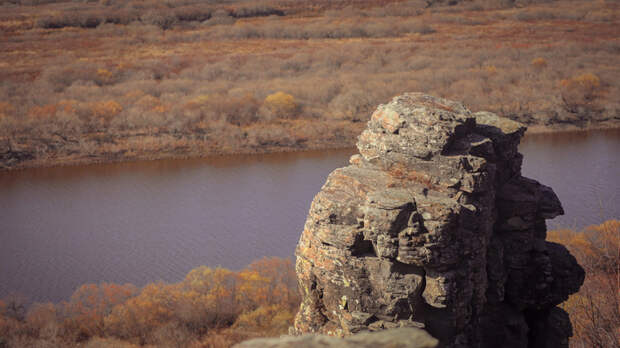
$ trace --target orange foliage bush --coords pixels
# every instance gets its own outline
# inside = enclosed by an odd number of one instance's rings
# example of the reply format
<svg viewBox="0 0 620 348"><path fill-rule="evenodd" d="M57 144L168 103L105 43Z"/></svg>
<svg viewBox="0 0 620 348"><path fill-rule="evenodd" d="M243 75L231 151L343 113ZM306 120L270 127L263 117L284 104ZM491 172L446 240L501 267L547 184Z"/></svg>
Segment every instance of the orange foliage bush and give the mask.
<svg viewBox="0 0 620 348"><path fill-rule="evenodd" d="M119 114L123 109L121 105L117 102L112 100L104 101L96 102L91 104L91 110L93 117L101 119L106 119L111 118Z"/></svg>
<svg viewBox="0 0 620 348"><path fill-rule="evenodd" d="M106 69L99 69L97 70L97 74L100 78L104 79L108 79L112 77L112 73Z"/></svg>
<svg viewBox="0 0 620 348"><path fill-rule="evenodd" d="M31 107L28 113L28 116L36 120L51 119L63 113L66 114L72 114L77 111L78 103L74 100L62 100L57 103ZM114 108L114 105L108 105L104 102L97 104L98 103L93 104L92 111L93 116L101 117L105 113L107 108L111 107Z"/></svg>
<svg viewBox="0 0 620 348"><path fill-rule="evenodd" d="M497 74L498 70L497 69L494 65L490 65L485 67L485 72L490 75L492 75Z"/></svg>
<svg viewBox="0 0 620 348"><path fill-rule="evenodd" d="M50 303L32 305L25 318L11 314L7 303L0 301L0 344L6 341L9 346L21 346L30 342L45 342L58 346L73 346L81 342L87 342L86 346L99 347L125 346L150 344L158 346L190 346L192 342L204 346L229 346L246 338L286 333L299 303L294 270L290 260L277 258L264 258L237 272L221 268L199 267L189 272L182 282L171 284L161 282L148 284L140 290L131 284L121 285L109 283L83 285L76 290L68 302L55 305Z"/></svg>
<svg viewBox="0 0 620 348"><path fill-rule="evenodd" d="M591 73L584 73L569 79L565 79L560 81L561 93L562 99L568 111L575 113L583 112L582 109L586 109L586 111L594 107L595 100L599 95L601 91L601 83L599 77Z"/></svg>
<svg viewBox="0 0 620 348"><path fill-rule="evenodd" d="M260 304L278 304L286 306L292 309L296 308L299 301L297 289L297 280L295 270L290 264L291 260L273 257L271 258L264 258L256 261L249 265L248 269L256 273L268 281L267 284L268 288L263 290L266 292L265 302Z"/></svg>
<svg viewBox="0 0 620 348"><path fill-rule="evenodd" d="M298 107L294 97L292 95L279 91L266 97L263 103L263 107L267 110L266 111L275 117L282 118L290 118L294 117Z"/></svg>
<svg viewBox="0 0 620 348"><path fill-rule="evenodd" d="M262 306L253 311L241 314L233 326L233 328L252 332L256 334L267 336L276 336L282 332L286 332L293 321L295 313L280 305L270 305L268 306Z"/></svg>
<svg viewBox="0 0 620 348"><path fill-rule="evenodd" d="M534 58L531 62L531 65L536 68L541 69L546 67L547 66L547 62L544 58L540 57L536 57L538 58Z"/></svg>
<svg viewBox="0 0 620 348"><path fill-rule="evenodd" d="M172 320L173 314L172 302L175 300L176 294L169 286L163 283L152 283L144 287L136 297L133 297L113 308L110 314L106 316L104 321L106 333L123 339L136 338L141 344L145 343L148 335L152 330L167 323Z"/></svg>
<svg viewBox="0 0 620 348"><path fill-rule="evenodd" d="M77 332L78 337L89 337L97 335L103 335L104 331L104 317L108 315L114 306L121 304L131 297L137 292L137 288L131 284L121 285L110 283L103 283L98 285L94 284L85 284L78 288L72 295L69 301L64 303L60 306L65 318L64 325L70 328L71 331Z"/></svg>
<svg viewBox="0 0 620 348"><path fill-rule="evenodd" d="M620 345L620 220L609 220L599 225L591 226L580 232L565 230L550 231L547 239L565 244L586 271L586 280L578 293L571 296L568 301L563 304L563 308L569 313L574 331L574 336L571 342L571 347L616 347Z"/></svg>

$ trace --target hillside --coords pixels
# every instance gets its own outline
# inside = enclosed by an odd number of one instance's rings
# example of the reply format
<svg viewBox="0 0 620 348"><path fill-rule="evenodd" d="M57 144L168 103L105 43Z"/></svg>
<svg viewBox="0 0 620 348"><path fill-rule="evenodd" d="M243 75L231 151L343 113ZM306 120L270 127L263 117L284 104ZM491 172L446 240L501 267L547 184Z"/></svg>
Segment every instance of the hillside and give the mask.
<svg viewBox="0 0 620 348"><path fill-rule="evenodd" d="M419 1L200 1L196 0L65 2L27 0L1 1L0 10L0 169L91 162L315 149L352 146L374 106L406 91L419 91L465 102L474 111L487 110L526 124L534 131L615 127L620 124L620 71L617 64L620 53L620 5L616 2L563 1L537 4L487 1L450 4Z"/></svg>

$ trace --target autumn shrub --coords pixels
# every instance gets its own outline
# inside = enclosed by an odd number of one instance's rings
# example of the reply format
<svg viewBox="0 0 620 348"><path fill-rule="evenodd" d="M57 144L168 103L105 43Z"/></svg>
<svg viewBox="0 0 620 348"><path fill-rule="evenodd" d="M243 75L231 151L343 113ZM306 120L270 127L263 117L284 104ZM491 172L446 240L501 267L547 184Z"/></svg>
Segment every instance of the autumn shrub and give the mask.
<svg viewBox="0 0 620 348"><path fill-rule="evenodd" d="M97 121L104 127L108 126L114 117L121 113L123 109L121 105L117 102L113 100L108 100L106 101L101 101L95 102L90 105L91 113L91 119Z"/></svg>
<svg viewBox="0 0 620 348"><path fill-rule="evenodd" d="M269 308L270 321L281 331L282 327L290 325L294 311L299 302L294 274L290 261L276 258L267 258L254 263L243 270L236 272L221 268L199 267L189 272L183 281L175 284L155 283L145 286L137 296L131 297L113 307L104 318L105 334L125 340L134 340L141 343L156 343L168 346L181 345L201 336L207 335L212 328L230 327L239 320L239 316L263 308ZM256 330L263 333L272 332L273 327L264 326L256 326ZM276 303L279 309L274 310ZM98 316L96 322L101 322Z"/></svg>
<svg viewBox="0 0 620 348"><path fill-rule="evenodd" d="M186 326L175 321L170 322L157 328L150 336L149 343L159 347L182 348L188 347L189 345L199 337Z"/></svg>
<svg viewBox="0 0 620 348"><path fill-rule="evenodd" d="M584 113L591 112L596 106L595 102L601 91L601 81L597 75L590 73L585 73L566 79L560 81L560 91L562 100L567 111L574 113Z"/></svg>
<svg viewBox="0 0 620 348"><path fill-rule="evenodd" d="M283 306L287 306L291 309L297 308L300 300L297 288L297 279L295 271L291 264L291 260L277 257L267 257L255 261L246 268L255 273L268 280L268 288L264 290L267 296L265 304L278 304Z"/></svg>
<svg viewBox="0 0 620 348"><path fill-rule="evenodd" d="M586 271L586 279L579 292L572 295L562 306L569 314L573 325L574 335L571 341L571 347L617 347L620 343L620 220L609 220L599 225L591 226L582 231L560 230L548 232L548 239L562 243L567 247Z"/></svg>
<svg viewBox="0 0 620 348"><path fill-rule="evenodd" d="M176 305L176 311L183 323L199 332L210 327L216 327L231 324L243 308L239 305L237 274L229 270L221 268L214 269L205 266L194 269L189 273L181 284L181 294L179 301Z"/></svg>
<svg viewBox="0 0 620 348"><path fill-rule="evenodd" d="M186 347L195 345L226 347L251 337L274 336L286 333L299 304L299 297L295 273L291 260L273 257L258 260L239 271L201 266L189 272L181 282L171 284L160 282L148 284L140 290L129 284L122 285L110 283L84 284L76 290L68 301L57 304L34 304L26 311L22 297L14 296L0 302L0 343L8 347L39 347L78 346L98 348L111 347L135 347L139 345L153 345L161 347Z"/></svg>
<svg viewBox="0 0 620 348"><path fill-rule="evenodd" d="M270 305L266 306L262 306L252 311L241 314L232 327L234 330L242 330L251 333L257 333L264 336L276 336L287 333L289 327L294 318L295 313L296 312L285 306L275 305Z"/></svg>
<svg viewBox="0 0 620 348"><path fill-rule="evenodd" d="M293 96L289 94L280 91L269 95L264 99L262 106L262 110L265 115L269 118L273 117L278 118L294 118L298 109L298 105Z"/></svg>
<svg viewBox="0 0 620 348"><path fill-rule="evenodd" d="M80 340L84 340L90 337L104 335L104 319L112 310L116 306L123 303L134 296L137 292L137 288L130 284L121 285L110 283L103 283L98 285L94 284L85 284L79 287L72 295L69 301L62 303L59 307L61 313L62 323L66 330L73 334L73 339Z"/></svg>
<svg viewBox="0 0 620 348"><path fill-rule="evenodd" d="M96 70L96 74L94 78L95 83L100 86L103 85L113 84L115 82L114 80L114 76L113 72L112 72L107 69L103 68L99 68Z"/></svg>
<svg viewBox="0 0 620 348"><path fill-rule="evenodd" d="M544 58L540 57L539 57L532 59L531 64L532 66L537 69L542 69L546 67L547 67L547 62Z"/></svg>
<svg viewBox="0 0 620 348"><path fill-rule="evenodd" d="M33 332L35 336L47 339L55 338L58 334L60 327L58 323L59 319L58 311L55 305L51 303L42 304L38 303L33 305L29 308L25 318L26 324Z"/></svg>
<svg viewBox="0 0 620 348"><path fill-rule="evenodd" d="M144 287L137 296L131 298L119 305L114 307L110 313L104 319L105 332L113 336L123 339L135 339L142 344L146 343L151 333L156 329L173 320L173 310L174 292L171 291L171 285L160 283L152 283Z"/></svg>

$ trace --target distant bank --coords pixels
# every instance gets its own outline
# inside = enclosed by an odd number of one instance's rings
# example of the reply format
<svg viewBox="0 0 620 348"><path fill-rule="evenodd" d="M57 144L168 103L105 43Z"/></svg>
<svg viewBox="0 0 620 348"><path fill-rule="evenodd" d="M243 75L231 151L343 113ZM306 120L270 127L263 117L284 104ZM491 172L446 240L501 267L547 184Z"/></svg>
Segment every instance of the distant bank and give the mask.
<svg viewBox="0 0 620 348"><path fill-rule="evenodd" d="M132 148L130 144L136 145L140 136L136 135L136 139L126 143L127 147L119 146L116 152L107 152L104 148L90 152L73 151L70 153L38 157L35 149L10 149L0 153L0 171L27 168L82 165L101 163L109 163L172 159L182 159L199 158L217 155L240 155L295 152L321 150L345 149L353 147L357 139L353 132L364 125L360 123L351 128L351 132L342 137L334 136L326 137L312 141L308 139L296 142L275 142L258 145L247 142L239 142L235 146L231 145L226 146L203 139L184 140L184 146L174 146L175 139L169 143L169 136L162 136L161 142L145 139L146 143ZM611 121L583 126L579 126L571 124L537 125L528 126L527 135L563 133L568 132L585 133L592 131L620 129L620 120L611 120Z"/></svg>

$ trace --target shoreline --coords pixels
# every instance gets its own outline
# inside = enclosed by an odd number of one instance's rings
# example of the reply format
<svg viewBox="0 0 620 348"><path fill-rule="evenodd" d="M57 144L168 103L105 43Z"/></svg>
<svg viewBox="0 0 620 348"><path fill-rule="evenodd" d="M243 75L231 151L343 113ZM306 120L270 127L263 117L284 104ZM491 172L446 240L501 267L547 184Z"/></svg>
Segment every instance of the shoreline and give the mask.
<svg viewBox="0 0 620 348"><path fill-rule="evenodd" d="M350 149L355 145L333 144L334 145L316 146L312 146L300 148L288 147L247 149L246 151L217 151L201 153L196 153L192 152L175 154L176 153L162 153L158 155L147 154L128 157L110 158L99 157L87 158L69 158L59 162L47 160L35 160L21 163L17 166L0 168L0 173L5 172L13 172L21 170L44 168L49 168L79 166L87 165L110 164L140 162L164 160L183 160L213 158L231 156L266 155L271 154L283 154L303 152L328 151Z"/></svg>
<svg viewBox="0 0 620 348"><path fill-rule="evenodd" d="M347 144L343 141L342 143L322 144L313 144L309 146L299 147L291 147L267 146L259 148L248 148L236 151L213 151L201 153L191 151L183 153L174 153L166 152L157 154L147 153L142 155L111 157L88 157L66 158L57 161L53 161L49 159L41 160L34 160L21 162L16 166L0 168L0 172L11 172L30 169L63 167L138 162L164 160L179 160L200 159L212 157L257 155L291 153L304 152L340 150L355 148L355 143ZM612 122L608 123L592 125L585 127L579 127L571 124L550 126L540 125L527 126L527 130L524 136L536 136L550 134L575 133L597 131L620 130L620 122Z"/></svg>
<svg viewBox="0 0 620 348"><path fill-rule="evenodd" d="M537 125L527 126L527 130L525 134L526 135L551 134L560 133L583 132L596 131L615 130L620 129L620 121L616 121L618 122L601 123L585 127L581 127L571 124L560 124L551 126L541 125Z"/></svg>

